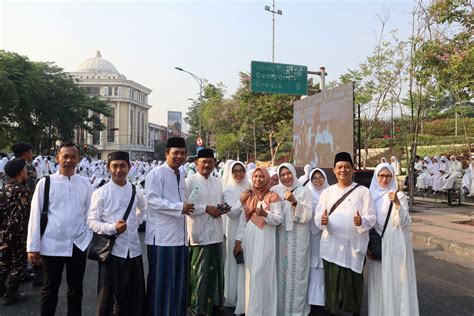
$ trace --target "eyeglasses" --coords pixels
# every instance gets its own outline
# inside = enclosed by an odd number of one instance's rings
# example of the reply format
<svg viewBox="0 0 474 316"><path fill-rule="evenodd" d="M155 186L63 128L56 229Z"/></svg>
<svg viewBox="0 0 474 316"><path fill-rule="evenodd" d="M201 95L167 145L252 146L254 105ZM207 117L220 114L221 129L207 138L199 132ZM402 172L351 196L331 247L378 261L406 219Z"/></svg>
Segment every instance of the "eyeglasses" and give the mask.
<svg viewBox="0 0 474 316"><path fill-rule="evenodd" d="M378 175L378 178L385 179L391 179L392 177L392 175Z"/></svg>
<svg viewBox="0 0 474 316"><path fill-rule="evenodd" d="M312 180L313 181L321 181L325 179L324 177L320 177L316 176L317 177L313 177Z"/></svg>

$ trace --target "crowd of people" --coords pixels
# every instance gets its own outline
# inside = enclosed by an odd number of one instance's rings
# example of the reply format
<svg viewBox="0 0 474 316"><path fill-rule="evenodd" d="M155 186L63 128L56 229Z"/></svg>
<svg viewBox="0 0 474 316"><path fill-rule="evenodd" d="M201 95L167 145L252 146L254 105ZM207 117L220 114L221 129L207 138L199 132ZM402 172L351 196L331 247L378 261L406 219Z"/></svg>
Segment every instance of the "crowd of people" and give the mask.
<svg viewBox="0 0 474 316"><path fill-rule="evenodd" d="M432 192L432 194L437 194L437 192L445 192L451 189L455 188L455 181L459 179L461 192L467 196L474 196L474 160L461 162L456 156L451 155L449 159L445 156L436 156L432 158L428 157L422 158L416 155L416 161L414 166L416 181L416 187L418 191ZM463 162L465 165L463 168Z"/></svg>
<svg viewBox="0 0 474 316"><path fill-rule="evenodd" d="M217 164L213 149L201 149L193 162L185 162L187 153L184 138L172 137L167 142L165 162L131 162L127 152L111 152L106 161L91 161L79 158L79 148L70 142L60 145L56 166L33 162L31 145L23 143L13 145L16 158L5 163L3 169L8 178L5 182L2 209L1 234L0 289L4 304L13 304L26 298L17 290L26 269L26 256L36 271L42 271L41 315L54 315L64 267L66 268L68 315L81 315L83 285L88 247L94 247L96 235L115 236L112 249L106 260L98 263L97 315L209 315L221 315L224 307L232 307L237 315L281 315L336 314L342 311L358 315L361 309L364 284L364 268L368 273L368 315L419 315L407 197L397 190L396 178L400 164L383 162L376 167L369 189L353 181L354 164L350 154L342 152L333 156L337 183L330 185L324 169L305 167L305 175L299 178L293 165L287 163L268 168L231 160ZM148 271L145 276L138 226L146 219L144 242L147 248ZM382 235L380 255L367 248L374 234Z"/></svg>

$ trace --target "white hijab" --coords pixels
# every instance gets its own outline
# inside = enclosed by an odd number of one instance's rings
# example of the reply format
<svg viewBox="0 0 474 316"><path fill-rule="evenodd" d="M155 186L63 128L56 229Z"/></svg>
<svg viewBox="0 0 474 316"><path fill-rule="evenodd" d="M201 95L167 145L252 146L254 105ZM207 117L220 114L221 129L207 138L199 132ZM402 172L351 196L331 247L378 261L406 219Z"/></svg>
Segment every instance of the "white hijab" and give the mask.
<svg viewBox="0 0 474 316"><path fill-rule="evenodd" d="M376 217L377 223L383 227L389 209L390 201L387 194L390 192L396 192L396 179L395 172L391 164L386 163L382 163L377 166L374 172L369 190L375 206L376 212ZM392 178L387 188L383 188L378 181L378 175L384 167L392 174Z"/></svg>
<svg viewBox="0 0 474 316"><path fill-rule="evenodd" d="M220 178L221 182L222 191L224 192L229 183L230 179L233 178L232 175L232 171L231 164L232 166L234 161L229 159L230 160L227 160L223 166L223 170L221 180ZM244 169L245 171L245 166Z"/></svg>
<svg viewBox="0 0 474 316"><path fill-rule="evenodd" d="M277 169L277 173L279 177L279 184L277 187L281 186L284 191L287 190L294 190L297 186L301 185L300 184L297 177L296 171L293 165L292 165L288 163L282 163ZM291 187L287 187L281 182L280 175L281 168L286 168L292 173L293 177L293 183ZM278 194L279 193L281 198L283 199L284 197L284 192L282 197L279 191Z"/></svg>
<svg viewBox="0 0 474 316"><path fill-rule="evenodd" d="M325 189L330 186L329 185L326 174L323 170L319 168L314 168L309 175L309 181L306 186L308 188L312 195L313 205L313 214L316 207L319 202L320 195L324 189ZM316 171L320 172L323 176L325 180L322 189L318 190L313 184L311 180L313 176Z"/></svg>
<svg viewBox="0 0 474 316"><path fill-rule="evenodd" d="M236 182L232 174L232 170L237 164L241 165L244 170L245 170L245 166L242 162L238 161L233 161L230 165L229 169L229 173L230 173L228 177L226 188L225 190L234 190L240 193L239 194L239 195L250 188L251 187L246 174L245 175L242 181L239 183Z"/></svg>

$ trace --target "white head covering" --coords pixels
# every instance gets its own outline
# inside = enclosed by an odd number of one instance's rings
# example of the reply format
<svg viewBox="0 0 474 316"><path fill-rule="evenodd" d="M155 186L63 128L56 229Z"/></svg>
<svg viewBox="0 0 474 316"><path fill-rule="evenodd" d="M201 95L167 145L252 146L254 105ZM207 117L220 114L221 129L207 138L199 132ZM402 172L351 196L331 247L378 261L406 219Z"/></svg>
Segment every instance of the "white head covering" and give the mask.
<svg viewBox="0 0 474 316"><path fill-rule="evenodd" d="M432 162L431 158L429 157L425 157L422 159L426 162L426 166L428 169L431 168L433 163Z"/></svg>
<svg viewBox="0 0 474 316"><path fill-rule="evenodd" d="M242 162L238 161L232 161L232 162L229 167L229 173L230 173L228 177L226 188L225 190L231 189L235 189L241 193L250 188L250 182L249 184L246 174L243 179L240 183L236 182L233 176L232 171L234 167L238 164L242 166L245 171L245 166Z"/></svg>
<svg viewBox="0 0 474 316"><path fill-rule="evenodd" d="M231 177L232 179L232 173L231 164L232 166L234 161L229 159L229 160L226 161L223 166L223 170L221 178L221 183L222 191L225 191L228 184L230 180ZM244 169L245 171L245 166Z"/></svg>
<svg viewBox="0 0 474 316"><path fill-rule="evenodd" d="M382 163L386 163L387 161L386 157L382 157L380 161Z"/></svg>
<svg viewBox="0 0 474 316"><path fill-rule="evenodd" d="M279 165L277 169L277 173L280 179L279 182L281 185L286 187L282 182L281 181L280 174L281 168L287 168L292 173L293 177L293 183L291 187L287 187L289 189L292 190L298 186L299 184L300 186L297 176L296 171L293 165L292 165L288 163L284 163L280 165Z"/></svg>
<svg viewBox="0 0 474 316"><path fill-rule="evenodd" d="M314 210L319 202L319 199L320 195L324 189L330 186L328 182L326 173L322 169L318 168L314 168L316 169L312 170L309 176L309 181L306 186L312 194L313 202L313 210ZM313 184L311 180L311 179L316 171L320 172L324 177L324 183L322 189L318 190Z"/></svg>
<svg viewBox="0 0 474 316"><path fill-rule="evenodd" d="M377 166L374 172L369 190L375 206L376 212L376 217L377 223L383 227L386 217L390 203L387 194L390 192L396 192L396 181L395 172L391 164L386 163L382 163ZM392 176L390 183L387 188L383 188L378 181L378 175L384 167L391 172Z"/></svg>

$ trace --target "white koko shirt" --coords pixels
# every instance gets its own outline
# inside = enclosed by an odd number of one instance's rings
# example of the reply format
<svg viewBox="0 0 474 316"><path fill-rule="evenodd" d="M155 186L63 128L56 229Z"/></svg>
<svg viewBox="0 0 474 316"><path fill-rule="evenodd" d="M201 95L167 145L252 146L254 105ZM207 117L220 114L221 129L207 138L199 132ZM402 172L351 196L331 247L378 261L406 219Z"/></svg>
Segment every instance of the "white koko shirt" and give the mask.
<svg viewBox="0 0 474 316"><path fill-rule="evenodd" d="M87 221L87 225L95 232L99 234L113 235L117 233L115 223L123 218L131 199L132 193L132 185L128 182L123 186L118 185L112 181L93 192ZM112 255L122 258L128 257L133 258L141 255L141 247L138 232L138 225L143 222L146 206L143 192L136 186L136 194L127 221L127 228L123 233L118 235L112 249Z"/></svg>
<svg viewBox="0 0 474 316"><path fill-rule="evenodd" d="M145 241L146 245L169 246L179 246L188 245L186 230L186 216L182 213L185 196L185 172L179 167L179 185L177 175L173 169L165 162L164 164L151 170L147 176L146 182L147 219Z"/></svg>
<svg viewBox="0 0 474 316"><path fill-rule="evenodd" d="M73 248L75 244L80 250L85 251L91 241L92 233L88 228L86 224L87 214L90 204L92 191L92 187L88 179L75 174L72 176L63 176L58 172L50 176L50 186L49 201L48 222L46 229L42 237L40 235L40 221L44 198L44 194L45 178L40 179L37 184L32 200L31 209L28 227L27 248L27 252L40 252L40 255L69 257L72 256Z"/></svg>
<svg viewBox="0 0 474 316"><path fill-rule="evenodd" d="M332 206L348 191L354 187L357 183L352 183L352 185L346 188L342 188L335 184L327 188L321 193L318 205L315 214L315 223L317 227L323 231L320 243L320 256L327 261L331 262L343 267L348 268L357 273L362 273L364 259L366 255L369 238L369 231L375 224L376 218L372 199L369 192L368 187L360 186L353 191L335 210L330 216L329 213ZM330 219L327 225L321 225L321 216L326 208ZM361 226L355 226L353 219L358 210L362 220Z"/></svg>
<svg viewBox="0 0 474 316"><path fill-rule="evenodd" d="M188 217L187 225L190 237L191 245L206 245L218 243L223 241L223 228L222 217L214 218L206 213L206 206L216 206L223 201L223 195L220 180L211 174L207 179L199 173L186 178L186 193L187 201L194 204L195 208L194 212Z"/></svg>

